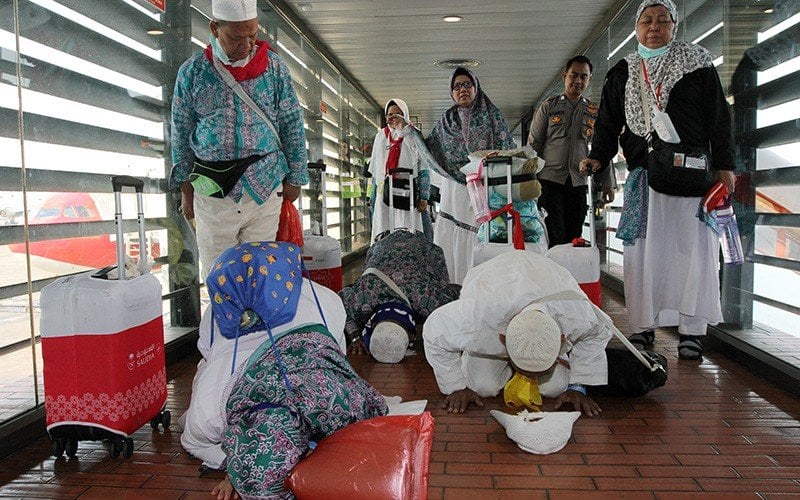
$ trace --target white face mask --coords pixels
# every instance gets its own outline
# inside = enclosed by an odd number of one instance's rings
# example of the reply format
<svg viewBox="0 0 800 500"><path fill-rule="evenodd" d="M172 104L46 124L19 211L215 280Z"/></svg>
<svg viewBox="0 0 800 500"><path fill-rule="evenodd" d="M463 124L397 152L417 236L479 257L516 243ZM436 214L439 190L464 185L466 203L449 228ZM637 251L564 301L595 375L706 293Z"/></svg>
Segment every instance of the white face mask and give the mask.
<svg viewBox="0 0 800 500"><path fill-rule="evenodd" d="M229 66L238 67L244 66L250 62L255 52L255 48L247 57L237 61L231 62L229 58L220 44L218 39L212 34L209 35L209 42L211 46L213 55L224 64Z"/></svg>

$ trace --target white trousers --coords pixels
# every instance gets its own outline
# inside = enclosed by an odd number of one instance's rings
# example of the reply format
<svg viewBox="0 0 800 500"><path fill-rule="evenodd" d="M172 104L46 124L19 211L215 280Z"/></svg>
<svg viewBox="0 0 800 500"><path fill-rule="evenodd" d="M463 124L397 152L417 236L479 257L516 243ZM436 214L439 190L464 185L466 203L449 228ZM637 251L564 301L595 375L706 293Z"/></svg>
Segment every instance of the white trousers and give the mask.
<svg viewBox="0 0 800 500"><path fill-rule="evenodd" d="M275 241L283 198L274 191L264 203L260 206L246 191L238 203L229 198L217 198L195 194L194 203L198 250L201 269L201 276L206 277L214 261L222 252L239 243L254 241Z"/></svg>

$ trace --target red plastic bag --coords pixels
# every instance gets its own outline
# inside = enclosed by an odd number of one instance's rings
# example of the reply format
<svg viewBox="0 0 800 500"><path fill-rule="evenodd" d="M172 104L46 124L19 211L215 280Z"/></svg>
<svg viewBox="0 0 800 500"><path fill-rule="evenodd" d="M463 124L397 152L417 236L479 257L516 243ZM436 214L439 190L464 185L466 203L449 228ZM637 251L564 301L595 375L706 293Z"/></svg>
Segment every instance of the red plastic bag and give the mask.
<svg viewBox="0 0 800 500"><path fill-rule="evenodd" d="M297 465L286 480L286 487L292 491L298 500L310 499L343 500L412 499L425 499L427 495L429 457L433 438L433 418L428 411L418 415L402 415L378 417L353 423L320 441L314 451Z"/></svg>
<svg viewBox="0 0 800 500"><path fill-rule="evenodd" d="M284 199L282 204L276 240L283 242L289 242L301 247L304 246L302 222L299 213L291 200Z"/></svg>

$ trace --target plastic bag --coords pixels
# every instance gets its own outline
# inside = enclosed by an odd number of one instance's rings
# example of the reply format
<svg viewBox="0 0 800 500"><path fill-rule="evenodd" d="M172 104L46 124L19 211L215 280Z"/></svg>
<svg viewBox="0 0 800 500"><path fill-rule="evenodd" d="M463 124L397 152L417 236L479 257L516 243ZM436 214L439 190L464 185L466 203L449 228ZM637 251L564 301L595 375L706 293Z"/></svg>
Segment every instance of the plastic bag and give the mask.
<svg viewBox="0 0 800 500"><path fill-rule="evenodd" d="M284 199L282 204L277 234L276 239L277 241L293 243L298 246L302 247L304 245L302 223L299 213L291 200Z"/></svg>
<svg viewBox="0 0 800 500"><path fill-rule="evenodd" d="M328 500L425 499L427 494L428 469L431 446L433 438L433 418L428 411L418 415L399 415L378 417L354 423L336 432L319 442L315 450L295 467L287 479L286 487L292 491L298 500L309 499L318 500L323 498Z"/></svg>

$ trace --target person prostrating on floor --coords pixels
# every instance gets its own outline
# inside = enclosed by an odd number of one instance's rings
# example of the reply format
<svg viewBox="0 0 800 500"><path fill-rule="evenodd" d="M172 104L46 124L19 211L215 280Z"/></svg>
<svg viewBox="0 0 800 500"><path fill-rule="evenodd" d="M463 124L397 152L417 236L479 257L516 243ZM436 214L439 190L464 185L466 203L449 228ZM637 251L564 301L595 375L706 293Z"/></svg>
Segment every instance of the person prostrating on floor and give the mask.
<svg viewBox="0 0 800 500"><path fill-rule="evenodd" d="M423 328L424 349L440 390L445 397L441 406L451 413L463 413L471 403L483 407L482 398L493 397L503 391L506 402L518 406L536 406L537 395L554 398L553 408L557 409L567 403L587 416L596 416L602 411L599 406L587 393L587 386L606 385L608 370L605 349L615 327L608 316L591 303L567 270L548 258L532 252L516 250L500 255L470 270L467 274L458 300L440 307L430 315Z"/></svg>

